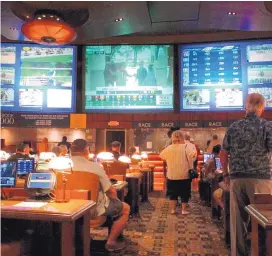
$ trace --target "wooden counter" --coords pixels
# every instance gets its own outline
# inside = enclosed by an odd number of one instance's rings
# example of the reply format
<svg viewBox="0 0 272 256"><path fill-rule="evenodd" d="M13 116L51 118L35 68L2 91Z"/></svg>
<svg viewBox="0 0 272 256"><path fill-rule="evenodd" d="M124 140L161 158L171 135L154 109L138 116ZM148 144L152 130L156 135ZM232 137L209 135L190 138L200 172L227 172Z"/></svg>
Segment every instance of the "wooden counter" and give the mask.
<svg viewBox="0 0 272 256"><path fill-rule="evenodd" d="M95 209L96 203L92 201L86 200L72 200L66 203L48 203L44 206L39 208L33 208L16 206L16 204L20 203L23 201L5 200L1 200L1 218L15 219L26 220L38 220L45 221L56 222L60 223L61 227L61 256L75 256L75 221L80 218L83 218L83 223L82 227L81 232L83 239L83 252L84 256L90 255L90 229L89 225L90 217L90 211Z"/></svg>
<svg viewBox="0 0 272 256"><path fill-rule="evenodd" d="M259 238L258 229L258 225L260 225L264 228L266 235L266 250L268 254L268 256L272 256L272 204L252 204L245 207L245 208L251 218L252 229L251 246L251 255L254 256L259 256L259 243L258 245Z"/></svg>

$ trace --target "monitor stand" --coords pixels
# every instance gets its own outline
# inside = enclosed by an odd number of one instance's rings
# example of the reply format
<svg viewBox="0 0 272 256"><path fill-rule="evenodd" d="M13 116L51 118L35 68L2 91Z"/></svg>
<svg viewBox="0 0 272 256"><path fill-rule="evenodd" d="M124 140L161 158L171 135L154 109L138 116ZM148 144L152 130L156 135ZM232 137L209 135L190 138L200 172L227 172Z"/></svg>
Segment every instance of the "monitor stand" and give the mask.
<svg viewBox="0 0 272 256"><path fill-rule="evenodd" d="M29 202L35 202L39 201L48 202L53 202L54 200L53 198L48 195L41 195L37 196L32 196L24 201Z"/></svg>

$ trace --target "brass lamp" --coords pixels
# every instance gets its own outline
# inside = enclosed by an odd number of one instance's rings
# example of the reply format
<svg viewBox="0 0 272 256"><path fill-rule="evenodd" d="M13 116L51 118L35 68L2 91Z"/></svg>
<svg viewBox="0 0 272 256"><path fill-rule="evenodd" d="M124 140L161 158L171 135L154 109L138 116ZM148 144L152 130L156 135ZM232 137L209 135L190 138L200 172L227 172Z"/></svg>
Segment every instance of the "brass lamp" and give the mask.
<svg viewBox="0 0 272 256"><path fill-rule="evenodd" d="M49 169L51 169L56 172L62 174L63 192L62 196L61 198L57 198L57 202L69 202L70 198L66 198L66 186L67 180L66 175L72 174L73 163L72 160L66 157L57 157L53 159L52 159L49 164Z"/></svg>

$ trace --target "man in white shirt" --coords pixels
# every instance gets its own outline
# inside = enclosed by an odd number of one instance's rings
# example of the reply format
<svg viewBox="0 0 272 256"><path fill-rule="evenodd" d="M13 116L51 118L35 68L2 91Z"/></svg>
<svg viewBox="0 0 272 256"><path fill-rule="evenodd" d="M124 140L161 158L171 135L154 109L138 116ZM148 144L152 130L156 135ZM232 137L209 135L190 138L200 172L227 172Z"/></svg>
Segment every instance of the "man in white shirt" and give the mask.
<svg viewBox="0 0 272 256"><path fill-rule="evenodd" d="M103 168L98 164L87 160L89 152L87 145L87 141L82 139L78 139L73 142L71 149L72 153L73 169L75 171L83 171L90 172L95 174L99 177L100 185L100 190L98 195L97 206L97 212L98 216L104 215L113 217L114 221L111 231L106 244L106 249L109 251L117 251L123 249L125 246L125 244L117 241L118 236L122 233L123 229L124 229L129 217L130 209L129 205L123 202L118 199L116 190L112 185L110 181Z"/></svg>

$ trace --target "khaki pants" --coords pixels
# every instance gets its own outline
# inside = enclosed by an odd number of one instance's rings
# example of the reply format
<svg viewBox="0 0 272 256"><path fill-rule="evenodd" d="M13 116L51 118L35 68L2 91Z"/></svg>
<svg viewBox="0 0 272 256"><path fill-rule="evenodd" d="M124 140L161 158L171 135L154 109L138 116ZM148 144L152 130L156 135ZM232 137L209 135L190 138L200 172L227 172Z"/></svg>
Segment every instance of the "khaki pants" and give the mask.
<svg viewBox="0 0 272 256"><path fill-rule="evenodd" d="M230 218L231 240L231 256L248 256L249 254L247 250L246 243L246 235L247 233L246 226L249 222L249 216L245 210L245 206L253 203L254 193L272 193L272 180L258 179L235 179L230 181Z"/></svg>

